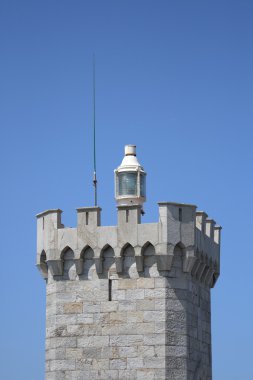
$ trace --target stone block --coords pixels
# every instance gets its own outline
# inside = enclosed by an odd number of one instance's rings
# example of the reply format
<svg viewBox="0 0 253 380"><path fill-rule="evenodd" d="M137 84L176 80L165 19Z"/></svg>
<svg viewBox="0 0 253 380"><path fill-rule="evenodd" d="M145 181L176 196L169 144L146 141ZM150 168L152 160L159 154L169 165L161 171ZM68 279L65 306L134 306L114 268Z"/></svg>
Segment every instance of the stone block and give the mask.
<svg viewBox="0 0 253 380"><path fill-rule="evenodd" d="M81 349L83 353L82 358L97 359L103 358L102 357L101 351L102 353L102 347L95 347L89 346L87 347L83 347L85 348Z"/></svg>
<svg viewBox="0 0 253 380"><path fill-rule="evenodd" d="M105 346L109 344L109 337L107 336L91 336L89 337L85 337L77 338L77 347L101 347Z"/></svg>
<svg viewBox="0 0 253 380"><path fill-rule="evenodd" d="M184 369L184 371L187 367L187 359L185 358L170 356L172 357L167 356L166 359L166 366L168 370L171 369Z"/></svg>
<svg viewBox="0 0 253 380"><path fill-rule="evenodd" d="M165 288L157 288L153 289L145 289L145 298L154 298L156 299L161 298L165 298L167 295L167 289Z"/></svg>
<svg viewBox="0 0 253 380"><path fill-rule="evenodd" d="M110 367L109 363L109 359L100 359L94 358L92 362L92 365L93 369L102 370L108 370Z"/></svg>
<svg viewBox="0 0 253 380"><path fill-rule="evenodd" d="M68 360L51 360L50 363L50 370L52 371L69 370L75 370L76 366L75 365L75 361L74 359L70 359Z"/></svg>
<svg viewBox="0 0 253 380"><path fill-rule="evenodd" d="M93 359L91 358L79 358L81 359L76 359L76 369L79 370L92 370L93 368Z"/></svg>
<svg viewBox="0 0 253 380"><path fill-rule="evenodd" d="M127 313L122 311L117 311L119 312L111 312L110 315L110 323L120 323L127 322Z"/></svg>
<svg viewBox="0 0 253 380"><path fill-rule="evenodd" d="M82 358L83 354L83 349L79 348L66 348L66 359L78 359Z"/></svg>
<svg viewBox="0 0 253 380"><path fill-rule="evenodd" d="M80 303L68 303L64 304L64 313L67 314L75 314L82 313L83 309L83 304L79 302Z"/></svg>
<svg viewBox="0 0 253 380"><path fill-rule="evenodd" d="M118 289L125 289L123 290L130 289L136 289L137 285L137 281L134 279L119 279L117 282L118 285Z"/></svg>
<svg viewBox="0 0 253 380"><path fill-rule="evenodd" d="M157 311L160 310L158 311L162 310L164 311L166 310L166 306L167 300L163 298L159 298L161 299L156 299L154 300L155 304L155 310Z"/></svg>
<svg viewBox="0 0 253 380"><path fill-rule="evenodd" d="M65 325L76 324L76 322L77 318L75 314L68 314L64 315L56 315L54 319L52 320L49 318L47 318L47 326L51 325L54 326L54 325L59 326Z"/></svg>
<svg viewBox="0 0 253 380"><path fill-rule="evenodd" d="M165 321L166 317L166 314L164 310L159 310L157 311L144 311L144 322L152 322L152 321L156 322L160 322Z"/></svg>
<svg viewBox="0 0 253 380"><path fill-rule="evenodd" d="M118 301L112 301L108 302L102 302L100 306L100 309L102 313L110 312L114 312L117 311L119 303Z"/></svg>
<svg viewBox="0 0 253 380"><path fill-rule="evenodd" d="M126 299L126 295L125 297L126 291L124 290L117 290L113 292L112 295L112 299L113 301L124 300Z"/></svg>
<svg viewBox="0 0 253 380"><path fill-rule="evenodd" d="M155 374L156 372L157 371L144 368L145 369L137 369L137 375L136 379L139 380L154 380L155 378ZM159 380L165 380L165 378L163 377L159 377Z"/></svg>
<svg viewBox="0 0 253 380"><path fill-rule="evenodd" d="M138 346L138 355L143 358L148 357L154 357L155 353L154 346L150 346L140 345L142 346Z"/></svg>
<svg viewBox="0 0 253 380"><path fill-rule="evenodd" d="M132 380L136 379L136 371L134 370L119 370L118 373L118 377L119 375L118 379L123 380Z"/></svg>
<svg viewBox="0 0 253 380"><path fill-rule="evenodd" d="M108 313L94 313L93 316L94 324L101 324L103 326L105 324L111 323L110 322L110 313L106 312Z"/></svg>
<svg viewBox="0 0 253 380"><path fill-rule="evenodd" d="M136 369L143 368L143 359L141 358L129 358L128 356L127 361L127 368L130 369Z"/></svg>
<svg viewBox="0 0 253 380"><path fill-rule="evenodd" d="M53 349L47 349L46 352L46 361L49 362L51 360L58 359L62 360L66 358L65 355L65 348L59 348L55 349L55 348Z"/></svg>
<svg viewBox="0 0 253 380"><path fill-rule="evenodd" d="M100 303L94 302L84 302L83 305L83 312L87 314L92 313L96 313L101 311L101 307Z"/></svg>
<svg viewBox="0 0 253 380"><path fill-rule="evenodd" d="M137 310L144 310L142 311L146 310L150 311L155 310L155 301L154 299L150 299L146 298L143 300L138 300L138 302L136 306L137 306Z"/></svg>
<svg viewBox="0 0 253 380"><path fill-rule="evenodd" d="M153 278L148 278L142 277L138 279L137 280L137 287L140 289L145 289L152 288L150 289L154 288L155 284L155 279Z"/></svg>
<svg viewBox="0 0 253 380"><path fill-rule="evenodd" d="M68 325L67 328L67 336L77 336L75 337L83 335L83 330L84 332L83 325Z"/></svg>
<svg viewBox="0 0 253 380"><path fill-rule="evenodd" d="M58 337L56 338L52 338L46 339L46 344L47 344L49 349L52 348L69 348L67 347L75 348L77 345L77 341L75 337Z"/></svg>
<svg viewBox="0 0 253 380"><path fill-rule="evenodd" d="M126 300L139 300L144 299L144 290L142 289L128 289L130 290L126 290Z"/></svg>
<svg viewBox="0 0 253 380"><path fill-rule="evenodd" d="M151 346L158 345L164 345L166 341L165 334L153 333L155 334L149 334L145 335L143 341L144 345L153 345Z"/></svg>
<svg viewBox="0 0 253 380"><path fill-rule="evenodd" d="M76 323L81 324L92 324L94 320L94 318L93 314L77 314L76 317Z"/></svg>
<svg viewBox="0 0 253 380"><path fill-rule="evenodd" d="M136 303L134 302L129 302L129 300L119 300L118 305L118 310L121 311L135 311L136 309ZM140 302L142 301L138 301L138 305L139 303Z"/></svg>
<svg viewBox="0 0 253 380"><path fill-rule="evenodd" d="M133 323L138 323L143 322L143 313L144 315L143 311L127 311L127 315L126 319L128 323L132 324Z"/></svg>
<svg viewBox="0 0 253 380"><path fill-rule="evenodd" d="M107 380L108 379L113 380L117 380L121 379L119 377L119 370L115 370L111 369L109 370L101 370L99 371L99 375L98 379L102 380L103 379ZM86 378L89 379L91 378ZM86 379L85 377L84 379Z"/></svg>
<svg viewBox="0 0 253 380"><path fill-rule="evenodd" d="M47 370L46 375L46 380L66 380L65 375L65 371L52 371L48 372Z"/></svg>
<svg viewBox="0 0 253 380"><path fill-rule="evenodd" d="M110 362L110 369L126 369L127 367L127 360L123 358L119 359L111 359Z"/></svg>
<svg viewBox="0 0 253 380"><path fill-rule="evenodd" d="M148 368L152 369L157 368L166 368L166 361L165 357L161 358L157 357L145 357L143 361L144 361L144 367L148 369Z"/></svg>
<svg viewBox="0 0 253 380"><path fill-rule="evenodd" d="M137 347L132 347L126 346L128 347L119 347L118 350L118 354L120 358L134 358L138 356L138 352Z"/></svg>

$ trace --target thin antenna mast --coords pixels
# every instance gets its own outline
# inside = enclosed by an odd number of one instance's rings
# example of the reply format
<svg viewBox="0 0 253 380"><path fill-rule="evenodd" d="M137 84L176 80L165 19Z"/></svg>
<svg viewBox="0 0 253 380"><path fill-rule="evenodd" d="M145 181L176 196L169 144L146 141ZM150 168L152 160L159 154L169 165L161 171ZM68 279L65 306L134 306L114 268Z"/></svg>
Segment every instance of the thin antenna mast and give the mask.
<svg viewBox="0 0 253 380"><path fill-rule="evenodd" d="M94 202L96 207L97 205L97 186L96 167L96 120L95 116L96 116L95 112L96 112L95 102L96 98L95 87L95 63L95 56L93 53L93 157L94 171L93 175L94 195Z"/></svg>

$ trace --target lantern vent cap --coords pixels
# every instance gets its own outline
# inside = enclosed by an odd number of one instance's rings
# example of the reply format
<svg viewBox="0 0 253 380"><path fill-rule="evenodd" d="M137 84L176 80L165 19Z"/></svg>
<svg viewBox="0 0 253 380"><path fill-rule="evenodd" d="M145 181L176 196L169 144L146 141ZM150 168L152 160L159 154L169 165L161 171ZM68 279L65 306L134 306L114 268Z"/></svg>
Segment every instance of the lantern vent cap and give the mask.
<svg viewBox="0 0 253 380"><path fill-rule="evenodd" d="M140 169L143 170L143 169L138 161L137 157L136 156L136 145L126 145L125 148L125 155L120 166L118 168L119 171L130 170L136 170Z"/></svg>

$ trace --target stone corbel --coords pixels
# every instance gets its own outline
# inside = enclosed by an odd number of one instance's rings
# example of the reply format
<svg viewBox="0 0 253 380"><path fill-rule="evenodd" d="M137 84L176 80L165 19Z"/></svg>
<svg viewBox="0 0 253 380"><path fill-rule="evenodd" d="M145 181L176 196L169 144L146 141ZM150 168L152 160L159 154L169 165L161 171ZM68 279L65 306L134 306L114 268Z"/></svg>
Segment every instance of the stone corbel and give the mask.
<svg viewBox="0 0 253 380"><path fill-rule="evenodd" d="M174 255L161 255L161 254L156 256L157 262L157 267L159 271L169 271L171 268Z"/></svg>
<svg viewBox="0 0 253 380"><path fill-rule="evenodd" d="M142 253L142 247L138 246L135 246L134 249L135 253L136 267L138 272L143 272L144 268L143 258Z"/></svg>
<svg viewBox="0 0 253 380"><path fill-rule="evenodd" d="M203 273L206 267L206 263L202 262L201 263L196 274L196 278L199 280L200 280Z"/></svg>
<svg viewBox="0 0 253 380"><path fill-rule="evenodd" d="M144 268L143 261L143 256L137 256L135 257L136 261L136 267L138 272L143 272Z"/></svg>
<svg viewBox="0 0 253 380"><path fill-rule="evenodd" d="M100 258L95 257L97 258L94 258L95 265L97 273L100 273L100 275L103 271L103 264L102 262L103 258L99 257Z"/></svg>
<svg viewBox="0 0 253 380"><path fill-rule="evenodd" d="M36 266L41 274L41 276L45 279L49 278L48 277L48 268L46 263L43 262L39 264L36 264Z"/></svg>
<svg viewBox="0 0 253 380"><path fill-rule="evenodd" d="M117 273L122 273L123 269L123 262L122 257L115 257L115 261L116 269Z"/></svg>
<svg viewBox="0 0 253 380"><path fill-rule="evenodd" d="M47 264L50 272L53 276L58 275L62 275L63 273L63 261L60 259L56 260L47 260Z"/></svg>
<svg viewBox="0 0 253 380"><path fill-rule="evenodd" d="M211 287L211 285L214 273L215 273L215 270L211 267L209 267L206 273L205 278L203 278L203 282L208 286Z"/></svg>
<svg viewBox="0 0 253 380"><path fill-rule="evenodd" d="M183 258L183 272L187 272L190 273L192 271L194 264L196 260L195 252L194 251L194 247L187 247L185 250L185 254Z"/></svg>
<svg viewBox="0 0 253 380"><path fill-rule="evenodd" d="M194 265L192 269L192 273L191 271L193 277L196 277L197 274L200 266L201 265L201 261L199 260L200 259L196 257L196 259Z"/></svg>
<svg viewBox="0 0 253 380"><path fill-rule="evenodd" d="M77 275L81 275L83 271L83 259L81 258L79 259L75 259L74 261L76 269L76 271Z"/></svg>

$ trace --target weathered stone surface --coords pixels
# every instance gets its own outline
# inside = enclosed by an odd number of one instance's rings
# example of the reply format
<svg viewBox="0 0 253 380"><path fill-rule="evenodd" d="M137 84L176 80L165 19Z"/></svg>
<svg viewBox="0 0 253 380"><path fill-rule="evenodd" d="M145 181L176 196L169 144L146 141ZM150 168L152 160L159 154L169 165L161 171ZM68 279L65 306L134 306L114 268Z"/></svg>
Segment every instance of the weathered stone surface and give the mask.
<svg viewBox="0 0 253 380"><path fill-rule="evenodd" d="M82 313L83 305L82 303L68 303L64 304L64 313L69 314L77 314Z"/></svg>
<svg viewBox="0 0 253 380"><path fill-rule="evenodd" d="M160 218L159 223L143 225L133 222L125 223L126 210L121 209L120 224L116 227L101 227L99 221L100 211L96 209L79 209L78 227L73 229L63 228L59 220L59 211L44 214L38 218L38 260L42 260L40 254L44 250L50 269L47 274L47 261L42 262L43 276L47 277L46 348L46 380L116 379L192 380L201 367L201 378L211 379L211 332L210 297L211 275L214 267L208 268L213 259L219 259L219 246L213 237L212 223L208 223L210 236L206 236L203 216L199 216L196 228L194 206L165 203L159 206ZM208 262L196 255L199 247L209 258ZM181 211L182 221L179 221L179 207ZM129 209L130 217L129 221L134 220ZM42 220L44 216L44 230L42 230ZM214 274L218 276L218 268ZM87 218L86 212L91 213ZM88 219L90 225L85 224Z"/></svg>

